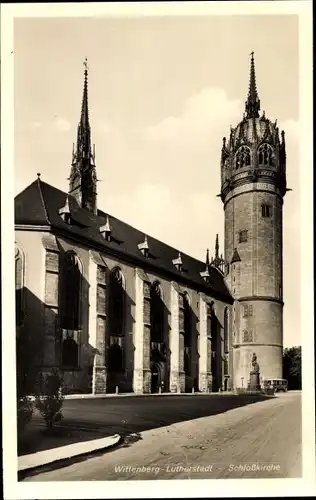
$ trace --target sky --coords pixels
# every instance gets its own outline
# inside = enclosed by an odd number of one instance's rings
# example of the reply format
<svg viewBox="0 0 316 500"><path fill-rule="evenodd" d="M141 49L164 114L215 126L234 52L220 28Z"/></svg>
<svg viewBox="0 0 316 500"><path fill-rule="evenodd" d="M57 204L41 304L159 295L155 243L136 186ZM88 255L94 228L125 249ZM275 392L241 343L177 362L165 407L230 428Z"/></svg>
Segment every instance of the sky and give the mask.
<svg viewBox="0 0 316 500"><path fill-rule="evenodd" d="M224 221L223 204L216 195L220 192L220 155L223 136L229 136L230 125L235 126L241 120L248 91L250 52L255 51L257 86L262 108L273 122L277 118L280 130L284 129L287 147L287 182L292 191L286 194L284 205L284 346L300 345L300 189L299 122L299 62L298 17L294 15L208 16L201 17L67 18L40 18L14 19L14 36L15 178L15 195L35 180L39 171L43 180L67 192L72 148L80 115L83 84L84 58L88 57L89 75L89 104L92 139L95 144L98 179L98 202L99 208L194 257L204 261L207 247L213 253L216 233L223 251Z"/></svg>

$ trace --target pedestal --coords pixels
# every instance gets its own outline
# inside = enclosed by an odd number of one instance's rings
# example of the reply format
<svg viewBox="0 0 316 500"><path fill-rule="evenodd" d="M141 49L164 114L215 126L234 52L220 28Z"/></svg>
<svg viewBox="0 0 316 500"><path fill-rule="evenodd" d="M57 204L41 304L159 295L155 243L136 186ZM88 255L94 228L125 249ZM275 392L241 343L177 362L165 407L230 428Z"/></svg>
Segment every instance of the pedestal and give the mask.
<svg viewBox="0 0 316 500"><path fill-rule="evenodd" d="M248 389L252 391L260 391L261 386L260 385L260 376L259 372L250 372L250 380Z"/></svg>

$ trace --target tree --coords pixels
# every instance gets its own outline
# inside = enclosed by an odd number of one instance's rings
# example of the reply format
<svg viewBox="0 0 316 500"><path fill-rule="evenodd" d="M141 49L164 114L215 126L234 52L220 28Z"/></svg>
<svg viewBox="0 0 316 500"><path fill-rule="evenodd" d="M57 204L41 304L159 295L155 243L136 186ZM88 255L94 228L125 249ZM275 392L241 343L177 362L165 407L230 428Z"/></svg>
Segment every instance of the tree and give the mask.
<svg viewBox="0 0 316 500"><path fill-rule="evenodd" d="M36 401L35 405L41 414L45 422L48 431L52 431L55 424L59 422L62 418L62 409L64 398L62 390L63 382L62 378L57 369L53 369L51 373L44 376L39 376L38 389L38 393L36 396Z"/></svg>
<svg viewBox="0 0 316 500"><path fill-rule="evenodd" d="M301 346L296 346L289 348L285 348L283 352L283 378L288 380L288 388L294 390L298 390L302 388L301 379Z"/></svg>

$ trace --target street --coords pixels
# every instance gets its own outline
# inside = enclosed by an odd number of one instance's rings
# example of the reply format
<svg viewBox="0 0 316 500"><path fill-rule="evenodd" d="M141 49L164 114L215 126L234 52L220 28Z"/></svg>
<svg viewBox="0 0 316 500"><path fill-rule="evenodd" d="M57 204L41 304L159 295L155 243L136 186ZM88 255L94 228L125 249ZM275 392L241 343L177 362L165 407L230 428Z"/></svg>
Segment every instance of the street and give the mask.
<svg viewBox="0 0 316 500"><path fill-rule="evenodd" d="M168 413L165 420L155 425L147 424L148 430L140 430L150 419L149 412L142 416L142 424L134 425L134 436L128 433L124 444L110 452L52 471L48 471L25 479L25 481L49 481L175 479L254 478L285 478L301 476L301 392L288 392L277 397L238 407L228 411L206 412L206 416L187 418L189 411L184 409L173 421ZM193 398L196 404L210 407L213 396ZM149 406L155 405L157 409L162 405L162 399L153 397ZM181 404L181 396L171 397L173 402L170 406ZM227 396L214 396L216 401ZM88 421L89 411L87 410L84 419ZM78 402L70 401L68 407ZM96 400L91 400L92 407ZM164 406L169 407L168 400ZM117 404L118 398L113 404Z"/></svg>

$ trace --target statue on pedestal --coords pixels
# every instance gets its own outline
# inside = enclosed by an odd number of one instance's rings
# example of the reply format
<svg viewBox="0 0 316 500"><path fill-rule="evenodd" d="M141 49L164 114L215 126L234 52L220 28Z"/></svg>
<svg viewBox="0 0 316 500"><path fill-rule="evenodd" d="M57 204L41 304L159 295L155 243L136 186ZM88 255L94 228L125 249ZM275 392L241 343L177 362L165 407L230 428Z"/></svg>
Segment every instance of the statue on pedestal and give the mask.
<svg viewBox="0 0 316 500"><path fill-rule="evenodd" d="M251 363L253 368L252 372L255 373L259 373L260 369L259 365L257 361L257 357L255 352L254 354L253 352L252 361Z"/></svg>
<svg viewBox="0 0 316 500"><path fill-rule="evenodd" d="M257 359L256 353L253 353L251 362L252 368L250 372L250 378L249 387L248 389L252 391L259 391L260 389L260 372L259 374L260 368Z"/></svg>

